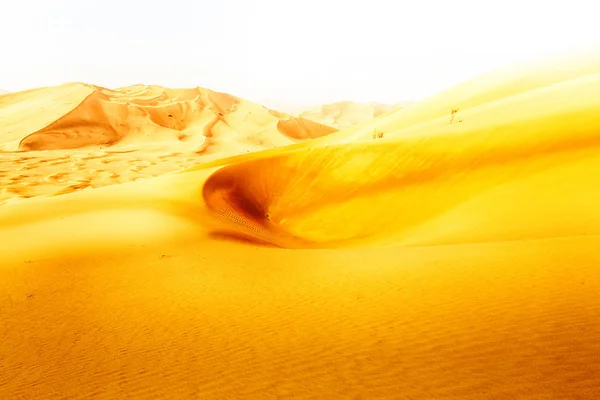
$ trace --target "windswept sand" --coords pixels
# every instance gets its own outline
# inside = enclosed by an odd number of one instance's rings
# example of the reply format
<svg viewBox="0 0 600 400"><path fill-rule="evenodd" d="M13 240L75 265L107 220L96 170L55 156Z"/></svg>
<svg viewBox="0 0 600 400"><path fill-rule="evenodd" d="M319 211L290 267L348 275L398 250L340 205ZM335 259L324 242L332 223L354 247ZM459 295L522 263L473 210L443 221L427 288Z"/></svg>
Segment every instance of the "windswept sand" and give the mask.
<svg viewBox="0 0 600 400"><path fill-rule="evenodd" d="M287 145L300 141L329 134L337 129L275 111L233 96L201 88L177 89L139 85L113 90L80 83L69 83L61 86L42 88L0 96L0 126L3 130L0 139L0 203L43 195L63 194L82 189L99 187L162 175L215 159Z"/></svg>
<svg viewBox="0 0 600 400"><path fill-rule="evenodd" d="M511 399L592 399L600 397L600 250L600 118L600 57L583 58L508 69L481 77L375 121L301 143L208 162L176 174L48 198L40 197L0 207L0 239L3 261L0 265L0 361L0 398L15 399ZM373 138L374 129L385 135Z"/></svg>

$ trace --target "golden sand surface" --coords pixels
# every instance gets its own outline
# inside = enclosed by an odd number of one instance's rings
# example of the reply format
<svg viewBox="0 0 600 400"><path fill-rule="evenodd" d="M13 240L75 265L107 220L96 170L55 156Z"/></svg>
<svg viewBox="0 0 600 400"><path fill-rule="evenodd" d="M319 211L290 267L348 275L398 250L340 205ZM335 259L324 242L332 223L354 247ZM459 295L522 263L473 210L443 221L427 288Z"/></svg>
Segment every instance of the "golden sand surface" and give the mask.
<svg viewBox="0 0 600 400"><path fill-rule="evenodd" d="M277 128L264 133L275 148L243 154L237 141L220 142L213 159L168 175L50 197L40 196L0 207L0 363L0 399L600 399L600 184L600 56L585 55L502 69L469 81L409 107L325 136L284 146ZM40 142L40 138L25 139L17 132L29 132L15 121L10 139L21 148ZM52 115L66 115L70 105L53 104ZM71 86L62 90L87 93L90 86ZM128 145L143 147L142 140L132 137ZM50 92L15 96L54 96Z"/></svg>

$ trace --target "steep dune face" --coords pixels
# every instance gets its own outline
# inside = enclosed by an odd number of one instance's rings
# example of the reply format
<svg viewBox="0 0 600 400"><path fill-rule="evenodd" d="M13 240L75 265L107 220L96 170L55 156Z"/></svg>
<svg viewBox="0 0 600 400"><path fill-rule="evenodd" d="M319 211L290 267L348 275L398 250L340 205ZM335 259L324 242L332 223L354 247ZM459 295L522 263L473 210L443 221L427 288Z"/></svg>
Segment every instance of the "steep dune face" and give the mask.
<svg viewBox="0 0 600 400"><path fill-rule="evenodd" d="M21 141L31 134L44 129L49 125L54 123L72 111L83 101L95 91L93 87L77 83L55 87L48 87L7 94L0 98L0 125L2 132L0 139L0 150L7 151L19 150Z"/></svg>
<svg viewBox="0 0 600 400"><path fill-rule="evenodd" d="M335 132L334 128L273 111L234 96L201 88L177 89L139 85L112 90L82 83L72 83L54 87L49 87L4 95L0 99L0 180L4 189L0 194L0 201L46 194L54 194L124 182L165 173L215 159L283 146Z"/></svg>

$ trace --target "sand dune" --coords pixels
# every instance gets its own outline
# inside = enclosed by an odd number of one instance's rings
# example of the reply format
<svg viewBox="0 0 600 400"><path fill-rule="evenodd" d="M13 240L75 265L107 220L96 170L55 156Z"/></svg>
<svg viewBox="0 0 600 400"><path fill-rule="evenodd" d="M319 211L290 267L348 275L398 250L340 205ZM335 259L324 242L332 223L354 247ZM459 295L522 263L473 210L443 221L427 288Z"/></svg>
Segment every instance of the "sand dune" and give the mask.
<svg viewBox="0 0 600 400"><path fill-rule="evenodd" d="M542 63L529 63L519 64L483 75L433 96L410 106L380 117L371 123L361 124L347 128L338 134L326 139L331 142L350 142L364 139L369 140L373 137L373 132L380 132L387 136L388 132L392 132L438 118L449 124L462 123L462 115L466 110L487 103L491 104L504 98L543 88L547 86L594 74L600 66L600 53L579 53L568 59L563 57L549 58Z"/></svg>
<svg viewBox="0 0 600 400"><path fill-rule="evenodd" d="M582 184L589 178L589 169L580 168L581 177L562 177L561 167L563 162L585 164L587 157L596 157L600 126L594 117L600 104L600 74L593 74L464 111L461 124L449 124L445 118L437 119L405 129L391 132L383 139L371 139L371 143L357 143L327 146L316 151L316 143L309 157L303 148L287 154L228 166L214 174L205 186L205 191L224 190L223 201L235 208L234 216L246 215L250 217L268 218L265 230L271 229L286 237L291 236L312 242L378 237L392 233L395 242L404 230L451 210L464 201L489 197L488 191L500 186L506 191L529 175L534 175L552 165L555 177ZM524 227L521 219L515 228L508 226L515 221L500 218L493 226L499 236L476 232L471 240L505 240L523 236L530 238L549 236L598 233L596 219L600 215L592 199L597 198L599 189L591 185L571 193L568 199L557 197L554 189L549 187L551 195L544 202L545 212L575 209L561 222L578 229L562 232L565 226L557 224L558 216L551 221L541 217ZM485 214L497 209L496 198L478 205L480 210L472 216L474 225ZM514 202L520 207L537 207L525 199L534 194L525 187L518 190ZM535 185L538 201L544 192L538 185L555 185L551 180ZM454 230L462 229L470 222L461 215ZM440 229L430 229L429 233L440 234ZM265 178L266 171L276 171ZM510 201L513 212L517 206ZM306 171L298 175L293 171Z"/></svg>
<svg viewBox="0 0 600 400"><path fill-rule="evenodd" d="M361 103L345 101L322 105L304 105L285 103L272 100L262 102L266 105L281 112L289 114L326 125L338 128L344 128L355 125L369 122L381 115L407 107L413 103L407 102L392 104L384 104L375 102L367 103Z"/></svg>
<svg viewBox="0 0 600 400"><path fill-rule="evenodd" d="M344 101L335 103L319 106L312 109L303 111L297 114L300 117L327 125L339 128L343 128L363 123L368 122L384 114L404 108L411 103L400 103L391 105L378 103L360 103Z"/></svg>
<svg viewBox="0 0 600 400"><path fill-rule="evenodd" d="M270 141L274 145L292 143L284 137L301 137L305 135L292 130L276 130L277 122L291 117L284 114L274 113L260 106L229 95L200 88L186 89L168 89L156 86L140 85L113 90L79 83L20 92L2 97L0 104L0 121L7 131L3 136L3 149L20 151L73 149L85 147L107 147L119 144L162 141L167 142L192 142L185 145L196 151L204 151L207 138L246 134L246 141L250 144L269 146L259 140L262 133L265 142ZM329 133L335 130L312 124Z"/></svg>
<svg viewBox="0 0 600 400"><path fill-rule="evenodd" d="M400 399L590 399L600 397L599 290L600 190L595 177L600 171L600 57L583 58L502 70L465 83L408 108L326 136L250 154L218 158L178 173L50 198L41 197L0 207L0 243L4 246L0 268L0 353L5 367L0 370L0 398L296 399L351 398Z"/></svg>
<svg viewBox="0 0 600 400"><path fill-rule="evenodd" d="M0 98L0 124L3 128L0 144L0 181L3 187L0 201L31 197L44 194L59 194L90 187L99 187L163 174L217 158L247 153L290 144L306 139L327 135L337 129L274 111L233 96L201 88L176 89L139 85L113 90L80 83L71 83L56 87L50 87L9 94Z"/></svg>

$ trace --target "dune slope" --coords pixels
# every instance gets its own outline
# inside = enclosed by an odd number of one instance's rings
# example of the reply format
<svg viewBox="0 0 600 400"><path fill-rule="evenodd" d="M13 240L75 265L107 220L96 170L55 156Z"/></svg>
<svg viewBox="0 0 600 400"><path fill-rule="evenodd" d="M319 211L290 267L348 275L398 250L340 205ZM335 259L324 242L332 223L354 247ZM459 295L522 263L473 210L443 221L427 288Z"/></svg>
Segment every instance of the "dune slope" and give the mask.
<svg viewBox="0 0 600 400"><path fill-rule="evenodd" d="M596 110L600 109L600 64L589 58L564 63L569 76L514 70L515 86L504 86L511 76L506 70L488 76L476 85L470 82L355 130L350 129L298 144L214 161L171 175L0 207L0 318L5 324L0 331L0 398L281 399L365 398L388 399L587 399L600 397L599 297L600 191L596 177L600 171L600 132ZM467 98L456 122L449 123L445 109ZM366 135L382 123L389 127L382 138Z"/></svg>

